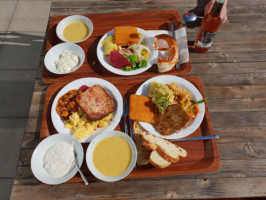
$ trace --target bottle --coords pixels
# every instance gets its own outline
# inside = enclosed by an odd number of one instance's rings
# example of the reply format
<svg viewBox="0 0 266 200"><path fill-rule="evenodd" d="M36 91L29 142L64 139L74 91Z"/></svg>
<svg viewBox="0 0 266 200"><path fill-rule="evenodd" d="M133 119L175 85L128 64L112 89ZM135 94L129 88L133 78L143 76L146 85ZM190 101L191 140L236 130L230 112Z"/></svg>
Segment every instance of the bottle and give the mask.
<svg viewBox="0 0 266 200"><path fill-rule="evenodd" d="M201 26L194 45L194 49L200 53L207 52L212 45L216 32L218 29L221 23L221 21L219 17L223 6L224 4L224 0L216 0L212 8L210 13L204 16Z"/></svg>

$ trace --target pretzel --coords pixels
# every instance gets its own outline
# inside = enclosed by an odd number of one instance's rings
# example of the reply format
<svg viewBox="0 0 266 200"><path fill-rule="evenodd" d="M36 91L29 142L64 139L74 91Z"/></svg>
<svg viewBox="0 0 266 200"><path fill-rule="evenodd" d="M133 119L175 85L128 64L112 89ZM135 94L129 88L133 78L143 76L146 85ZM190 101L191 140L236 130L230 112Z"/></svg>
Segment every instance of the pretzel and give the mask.
<svg viewBox="0 0 266 200"><path fill-rule="evenodd" d="M174 39L174 38L166 34L161 34L156 36L155 36L154 40L155 46L156 49L160 51L169 51L170 56L169 54L168 58L162 58L158 57L157 60L158 72L161 73L169 71L175 66L178 61L179 57L178 50L177 42ZM163 40L167 42L168 46L167 48L161 47L159 46L158 41L159 40Z"/></svg>

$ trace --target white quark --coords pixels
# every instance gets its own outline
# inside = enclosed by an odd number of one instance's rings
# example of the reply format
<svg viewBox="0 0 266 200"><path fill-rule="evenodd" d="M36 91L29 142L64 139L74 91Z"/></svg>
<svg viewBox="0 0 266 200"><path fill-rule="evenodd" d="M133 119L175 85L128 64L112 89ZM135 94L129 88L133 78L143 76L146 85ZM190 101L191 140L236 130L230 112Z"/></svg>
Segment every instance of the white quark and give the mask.
<svg viewBox="0 0 266 200"><path fill-rule="evenodd" d="M64 176L69 173L69 171L73 168L74 164L74 158L75 160L74 153L74 145L66 142L60 142L55 144L45 153L44 160L43 159L44 168L46 169L47 173L56 178L60 178Z"/></svg>
<svg viewBox="0 0 266 200"><path fill-rule="evenodd" d="M55 61L56 66L58 71L61 73L67 73L72 71L78 65L79 61L79 57L77 55L70 53L72 52L67 51L63 51L63 52L60 57L60 59Z"/></svg>

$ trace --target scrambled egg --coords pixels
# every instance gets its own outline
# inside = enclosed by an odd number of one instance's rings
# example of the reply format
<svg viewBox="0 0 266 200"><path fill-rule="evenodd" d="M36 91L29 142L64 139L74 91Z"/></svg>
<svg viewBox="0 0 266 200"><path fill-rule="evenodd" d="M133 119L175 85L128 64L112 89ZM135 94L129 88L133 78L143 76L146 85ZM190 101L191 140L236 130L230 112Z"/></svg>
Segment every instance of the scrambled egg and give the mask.
<svg viewBox="0 0 266 200"><path fill-rule="evenodd" d="M65 120L65 128L70 129L72 129L74 132L73 136L77 139L80 140L84 139L91 134L98 128L108 127L113 117L113 113L110 114L104 118L100 120L96 121L92 121L92 122L87 119L86 114L82 112L78 113L79 112L74 112L73 114L69 116L69 120Z"/></svg>

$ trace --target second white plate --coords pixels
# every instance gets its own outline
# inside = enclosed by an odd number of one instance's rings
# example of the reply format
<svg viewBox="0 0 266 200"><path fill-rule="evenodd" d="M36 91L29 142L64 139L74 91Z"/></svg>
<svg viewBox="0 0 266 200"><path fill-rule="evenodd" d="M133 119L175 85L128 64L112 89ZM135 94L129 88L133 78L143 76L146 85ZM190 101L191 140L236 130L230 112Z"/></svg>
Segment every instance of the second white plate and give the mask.
<svg viewBox="0 0 266 200"><path fill-rule="evenodd" d="M101 64L109 71L116 74L120 75L129 76L139 74L149 69L152 65L156 63L158 54L158 52L154 47L154 37L144 30L140 28L137 28L138 32L144 35L145 36L145 40L147 45L151 51L151 52L148 59L148 66L144 68L141 68L136 70L128 71L124 71L120 69L118 69L112 66L109 61L107 56L104 55L102 42L103 42L106 37L115 35L114 34L114 30L112 30L107 33L102 37L97 46L97 56Z"/></svg>
<svg viewBox="0 0 266 200"><path fill-rule="evenodd" d="M170 75L160 75L162 76L157 76L149 79L142 84L135 93L138 95L148 96L149 87L151 82L155 81L159 83L165 84L170 83L174 83L180 87L181 89L185 89L190 92L194 101L199 101L203 99L202 95L200 93L196 87L193 84L186 80L182 78L176 76ZM153 133L153 134L162 138L169 139L177 139L185 137L193 133L200 125L204 117L205 111L205 105L206 104L202 103L198 105L200 110L200 112L197 116L192 122L189 126L176 133L166 136L161 135L153 126L154 125L144 122L140 122L140 123L144 129L145 128L148 132Z"/></svg>
<svg viewBox="0 0 266 200"><path fill-rule="evenodd" d="M89 87L97 84L103 87L107 93L111 96L111 98L115 100L117 104L116 110L114 112L113 118L109 126L105 128L99 128L91 134L86 138L79 142L89 142L97 135L101 133L106 131L115 129L115 128L119 123L122 115L123 109L123 100L121 94L117 88L114 85L107 81L102 79L96 78L82 78L71 82L62 88L55 98L52 105L51 114L52 122L55 128L58 132L58 133L71 134L71 130L64 127L64 123L63 121L57 113L56 110L56 106L59 98L63 95L69 91L74 89L78 89L83 85L85 85Z"/></svg>

